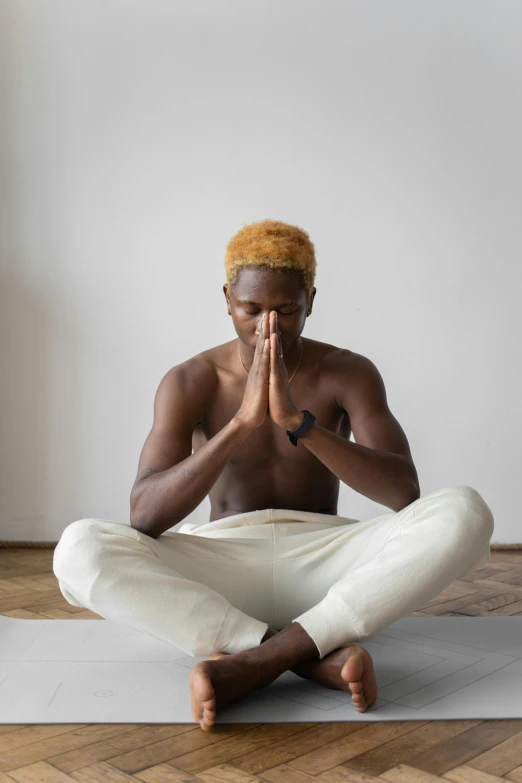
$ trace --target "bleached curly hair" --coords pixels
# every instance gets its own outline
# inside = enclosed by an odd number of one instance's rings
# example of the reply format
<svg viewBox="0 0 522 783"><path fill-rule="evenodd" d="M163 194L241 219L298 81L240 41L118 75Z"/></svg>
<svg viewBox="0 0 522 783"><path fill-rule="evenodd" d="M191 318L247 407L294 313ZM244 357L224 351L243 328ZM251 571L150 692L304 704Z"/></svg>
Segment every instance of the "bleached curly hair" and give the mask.
<svg viewBox="0 0 522 783"><path fill-rule="evenodd" d="M224 264L229 289L233 286L241 269L248 267L266 266L275 269L286 269L297 270L301 276L308 295L313 291L316 269L315 248L307 233L301 228L278 221L266 219L243 227L232 237L227 246Z"/></svg>

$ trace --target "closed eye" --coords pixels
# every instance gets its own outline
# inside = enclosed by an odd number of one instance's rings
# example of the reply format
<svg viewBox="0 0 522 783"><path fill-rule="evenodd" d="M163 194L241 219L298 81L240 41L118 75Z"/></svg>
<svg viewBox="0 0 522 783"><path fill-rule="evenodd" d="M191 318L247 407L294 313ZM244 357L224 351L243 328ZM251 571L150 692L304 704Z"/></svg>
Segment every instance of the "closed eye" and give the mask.
<svg viewBox="0 0 522 783"><path fill-rule="evenodd" d="M289 313L284 313L277 311L279 315L291 315L296 311L293 311ZM259 310L254 313L244 310L245 313L249 315L254 315L258 314Z"/></svg>

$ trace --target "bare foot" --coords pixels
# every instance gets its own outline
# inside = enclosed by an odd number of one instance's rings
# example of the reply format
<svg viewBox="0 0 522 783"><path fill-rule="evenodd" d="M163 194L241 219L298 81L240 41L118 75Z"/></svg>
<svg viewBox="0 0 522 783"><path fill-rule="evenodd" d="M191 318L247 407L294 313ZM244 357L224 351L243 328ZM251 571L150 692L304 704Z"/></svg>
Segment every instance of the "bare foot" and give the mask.
<svg viewBox="0 0 522 783"><path fill-rule="evenodd" d="M367 650L357 645L352 645L347 647L337 649L331 652L322 659L314 659L306 661L292 670L301 676L312 679L329 688L348 691L352 693L352 699L358 711L363 712L374 703L377 697L377 688L371 655Z"/></svg>
<svg viewBox="0 0 522 783"><path fill-rule="evenodd" d="M225 653L216 653L208 660L197 663L191 671L190 678L192 715L204 731L208 730L215 724L216 710L243 697L259 686L259 676L255 668L237 660L236 656ZM217 663L220 658L229 659Z"/></svg>
<svg viewBox="0 0 522 783"><path fill-rule="evenodd" d="M357 645L351 645L347 647L337 649L331 652L322 659L314 659L304 662L297 667L293 671L316 681L325 686L333 689L344 690L352 693L352 699L358 712L363 712L375 702L377 697L377 688L372 658L368 650ZM212 655L211 660L216 659L229 654L221 652Z"/></svg>

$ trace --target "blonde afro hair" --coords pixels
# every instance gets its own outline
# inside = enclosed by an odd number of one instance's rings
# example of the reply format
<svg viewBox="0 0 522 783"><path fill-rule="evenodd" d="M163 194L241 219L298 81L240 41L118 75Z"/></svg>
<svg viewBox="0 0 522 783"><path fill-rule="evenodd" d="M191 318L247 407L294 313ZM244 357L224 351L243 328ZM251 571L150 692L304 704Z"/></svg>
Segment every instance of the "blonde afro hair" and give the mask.
<svg viewBox="0 0 522 783"><path fill-rule="evenodd" d="M314 246L306 232L300 228L280 221L266 219L243 227L231 239L227 247L224 264L229 288L233 286L242 268L264 266L274 269L286 269L297 270L301 275L308 295L314 288L316 264Z"/></svg>

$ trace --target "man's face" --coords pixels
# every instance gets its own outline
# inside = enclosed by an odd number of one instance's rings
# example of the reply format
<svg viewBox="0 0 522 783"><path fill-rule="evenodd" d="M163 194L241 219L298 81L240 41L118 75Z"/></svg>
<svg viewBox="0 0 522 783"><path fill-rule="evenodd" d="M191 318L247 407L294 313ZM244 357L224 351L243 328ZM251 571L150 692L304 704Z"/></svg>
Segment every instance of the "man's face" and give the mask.
<svg viewBox="0 0 522 783"><path fill-rule="evenodd" d="M299 274L292 270L286 271L265 268L245 268L240 271L234 285L230 290L225 283L224 289L233 323L239 339L254 353L261 328L261 321L263 314L267 320L272 309L277 312L277 321L283 353L289 351L296 343L304 327L309 309L306 292L302 284Z"/></svg>

